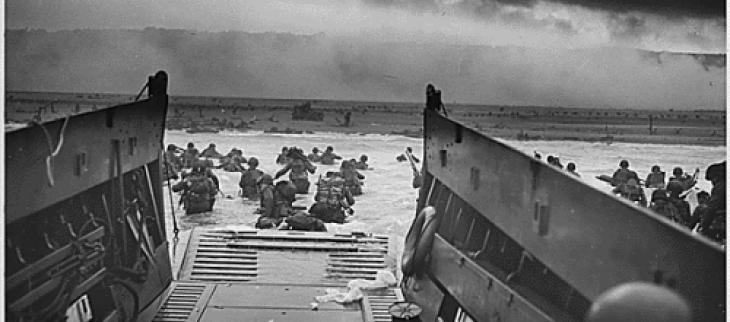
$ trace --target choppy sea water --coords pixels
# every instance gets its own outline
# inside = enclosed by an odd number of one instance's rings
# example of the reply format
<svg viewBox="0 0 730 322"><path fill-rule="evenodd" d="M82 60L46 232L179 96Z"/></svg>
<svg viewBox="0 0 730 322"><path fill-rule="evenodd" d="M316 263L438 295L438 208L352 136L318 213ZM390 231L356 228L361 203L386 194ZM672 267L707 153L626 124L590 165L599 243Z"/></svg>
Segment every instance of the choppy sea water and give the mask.
<svg viewBox="0 0 730 322"><path fill-rule="evenodd" d="M245 157L257 157L260 163L259 168L273 176L282 166L276 164L275 159L283 146L297 146L309 153L314 146L323 149L329 145L334 147L336 153L346 159L358 158L363 154L368 155L372 170L360 171L366 177L362 195L357 197L354 207L355 213L344 225L327 224L328 231L345 233L355 231L391 235L391 249L393 254L400 254L404 237L415 214L417 191L411 187L412 173L409 162L398 162L395 157L404 152L406 147L411 147L419 158L422 153L422 140L408 137L370 134L364 135L333 133L306 134L302 135L270 134L259 132L232 132L188 134L182 131L166 131L165 144L174 144L184 147L191 141L201 151L211 143L215 143L218 152L225 154L233 148L242 149ZM549 155L559 156L563 165L574 161L583 180L592 187L608 192L611 188L595 176L613 173L622 159L627 159L641 178L645 178L653 165L659 165L670 177L672 168L678 166L691 173L696 167L701 169L700 178L704 178L704 171L710 164L724 160L726 156L726 147L617 143L612 144L568 141L522 141L500 140L531 156L537 150L545 158ZM214 227L253 226L258 215L253 214L259 203L237 197L240 174L216 170L225 198L219 194L213 212L186 216L178 206L179 195L173 194L174 213L183 236L195 226ZM310 195L298 195L297 205L311 205L315 189L314 184L320 174L339 169L339 165L326 166L318 164L314 175L310 175ZM171 236L172 222L172 211L169 192L164 188L169 237ZM697 188L710 192L711 186L708 181L700 179ZM173 263L180 263L182 252L174 252Z"/></svg>

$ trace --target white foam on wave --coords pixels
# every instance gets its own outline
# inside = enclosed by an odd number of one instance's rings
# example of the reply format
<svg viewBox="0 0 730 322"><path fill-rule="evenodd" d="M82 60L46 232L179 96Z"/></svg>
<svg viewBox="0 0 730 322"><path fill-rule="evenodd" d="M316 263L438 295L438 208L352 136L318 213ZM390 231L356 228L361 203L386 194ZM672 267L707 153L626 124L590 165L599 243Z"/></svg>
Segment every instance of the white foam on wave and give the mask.
<svg viewBox="0 0 730 322"><path fill-rule="evenodd" d="M244 131L235 131L225 130L218 133L216 135L238 137L266 137L293 138L355 138L371 140L384 140L388 141L406 139L404 140L419 141L423 139L409 137L397 134L373 133L362 133L358 132L350 133L319 131L315 131L312 133L303 133L299 134L291 133L283 133L267 132L258 130ZM210 134L212 133L200 133L197 135ZM176 131L182 133L186 133L183 131Z"/></svg>

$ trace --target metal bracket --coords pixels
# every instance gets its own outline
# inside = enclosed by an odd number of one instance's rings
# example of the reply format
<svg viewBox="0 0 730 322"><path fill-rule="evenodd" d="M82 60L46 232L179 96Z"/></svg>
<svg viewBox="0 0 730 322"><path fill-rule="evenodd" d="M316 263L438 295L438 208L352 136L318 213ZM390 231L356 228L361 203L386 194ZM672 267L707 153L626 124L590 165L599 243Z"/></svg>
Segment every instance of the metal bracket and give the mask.
<svg viewBox="0 0 730 322"><path fill-rule="evenodd" d="M480 169L476 167L472 167L470 171L470 182L474 191L475 191L479 190L480 184Z"/></svg>
<svg viewBox="0 0 730 322"><path fill-rule="evenodd" d="M66 221L64 216L61 214L60 216L59 214L60 220L62 225L66 226L67 229L70 235L73 239L76 239L77 238L77 234L75 232L71 223Z"/></svg>
<svg viewBox="0 0 730 322"><path fill-rule="evenodd" d="M47 232L44 232L43 234L45 243L47 248L48 248L51 250L55 250L56 248L50 240L49 236L48 236Z"/></svg>
<svg viewBox="0 0 730 322"><path fill-rule="evenodd" d="M80 152L76 154L76 158L75 171L76 176L80 176L88 171L88 165L87 156L86 152Z"/></svg>
<svg viewBox="0 0 730 322"><path fill-rule="evenodd" d="M485 234L485 235L482 247L477 251L471 254L471 258L475 260L483 253L487 250L488 244L490 237L491 233L491 229L488 229ZM491 279L490 282L491 284Z"/></svg>
<svg viewBox="0 0 730 322"><path fill-rule="evenodd" d="M533 225L533 229L537 234L541 236L545 236L548 232L549 226L550 213L550 209L549 205L536 201L534 204Z"/></svg>
<svg viewBox="0 0 730 322"><path fill-rule="evenodd" d="M24 259L20 250L18 247L15 247L15 250L16 256L19 262L24 265L27 264L27 261Z"/></svg>
<svg viewBox="0 0 730 322"><path fill-rule="evenodd" d="M535 260L534 259L530 254L525 251L523 251L521 255L519 263L517 269L511 273L506 277L506 282L511 282L518 274L522 272L524 265L525 259Z"/></svg>
<svg viewBox="0 0 730 322"><path fill-rule="evenodd" d="M137 137L130 137L128 138L129 150L129 155L135 155L137 151L137 144L138 140Z"/></svg>

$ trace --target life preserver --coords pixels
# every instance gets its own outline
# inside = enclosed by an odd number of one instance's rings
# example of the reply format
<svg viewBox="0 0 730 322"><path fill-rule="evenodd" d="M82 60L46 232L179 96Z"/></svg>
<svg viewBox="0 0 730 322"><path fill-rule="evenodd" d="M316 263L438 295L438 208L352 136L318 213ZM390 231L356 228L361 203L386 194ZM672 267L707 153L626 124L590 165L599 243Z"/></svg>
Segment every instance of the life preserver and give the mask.
<svg viewBox="0 0 730 322"><path fill-rule="evenodd" d="M404 249L402 257L402 271L405 276L411 276L425 264L426 256L430 253L434 237L439 224L436 211L433 206L425 206L419 213L413 222L407 234L404 245Z"/></svg>

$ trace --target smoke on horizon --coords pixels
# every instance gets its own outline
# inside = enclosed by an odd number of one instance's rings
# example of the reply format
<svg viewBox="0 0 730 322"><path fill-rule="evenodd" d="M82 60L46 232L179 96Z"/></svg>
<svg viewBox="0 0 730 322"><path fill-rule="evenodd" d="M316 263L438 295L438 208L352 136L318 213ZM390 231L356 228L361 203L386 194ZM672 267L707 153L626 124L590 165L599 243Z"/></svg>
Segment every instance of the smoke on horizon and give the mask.
<svg viewBox="0 0 730 322"><path fill-rule="evenodd" d="M682 54L619 48L597 48L573 49L497 46L455 45L441 42L364 40L320 34L300 35L283 33L206 32L147 28L143 30L82 30L49 32L38 30L6 30L6 87L11 90L136 93L147 75L164 68L170 75L170 90L173 95L195 95L292 98L312 98L378 101L422 101L425 83L433 83L443 89L445 102L517 105L667 109L725 109L726 55Z"/></svg>

